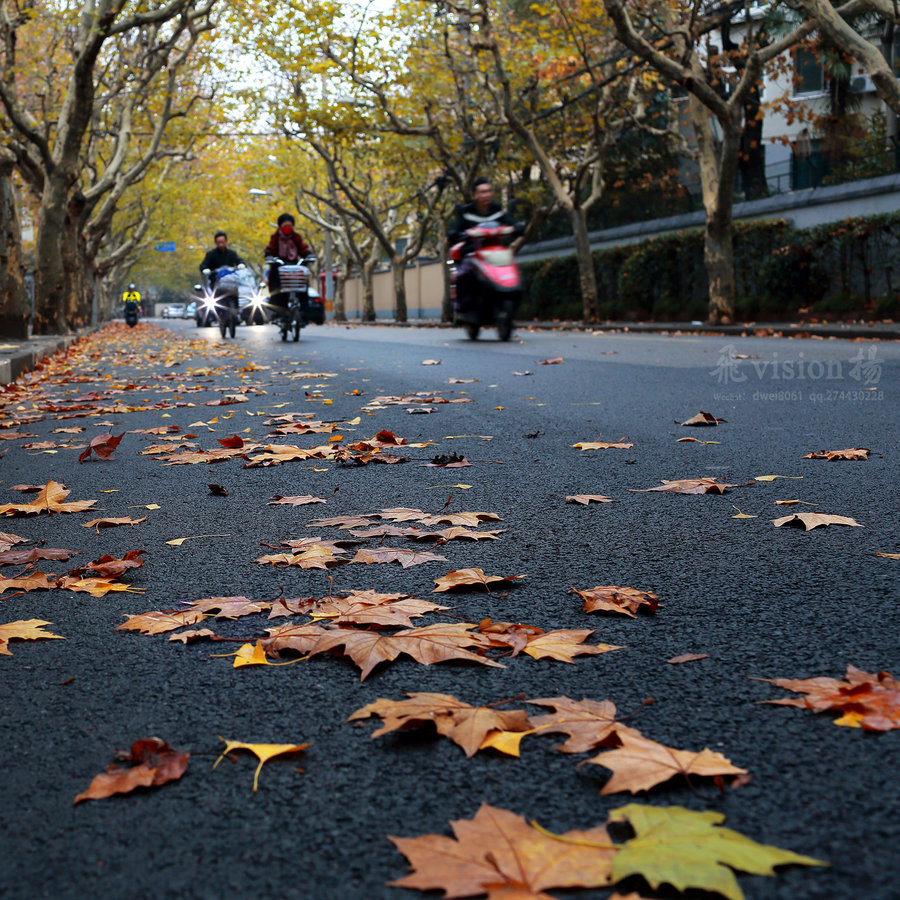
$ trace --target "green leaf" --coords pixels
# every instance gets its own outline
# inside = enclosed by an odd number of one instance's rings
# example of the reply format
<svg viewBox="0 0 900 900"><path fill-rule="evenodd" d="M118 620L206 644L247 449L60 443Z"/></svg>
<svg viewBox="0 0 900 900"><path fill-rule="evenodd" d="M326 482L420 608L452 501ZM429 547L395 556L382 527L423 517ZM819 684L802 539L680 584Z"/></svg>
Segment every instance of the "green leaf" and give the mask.
<svg viewBox="0 0 900 900"><path fill-rule="evenodd" d="M730 829L717 827L726 817L715 811L697 812L679 806L657 807L638 804L629 804L610 812L610 822L628 822L635 832L635 837L623 844L613 860L613 875L616 882L632 875L642 875L655 890L664 882L682 891L690 887L716 892L732 900L743 900L743 895L732 869L754 874L773 875L775 866L791 864L802 865L829 865L821 861L772 846L758 843Z"/></svg>

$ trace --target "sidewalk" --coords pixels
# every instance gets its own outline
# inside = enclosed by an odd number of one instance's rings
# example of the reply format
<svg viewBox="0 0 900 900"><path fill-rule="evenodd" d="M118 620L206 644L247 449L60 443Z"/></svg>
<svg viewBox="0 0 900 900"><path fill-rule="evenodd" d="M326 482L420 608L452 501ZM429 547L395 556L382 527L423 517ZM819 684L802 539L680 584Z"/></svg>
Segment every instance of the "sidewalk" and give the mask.
<svg viewBox="0 0 900 900"><path fill-rule="evenodd" d="M697 322L608 322L587 326L577 321L517 322L518 331L533 329L670 335L679 334L837 338L852 340L900 340L900 323L883 322L819 323L815 324L758 322L741 324L713 326ZM0 386L9 384L31 369L42 359L60 350L68 348L74 341L96 329L86 328L75 334L63 336L36 336L26 341L0 338ZM434 319L412 319L405 323L398 323L391 319L380 319L373 323L363 323L353 320L340 324L403 327L453 327Z"/></svg>

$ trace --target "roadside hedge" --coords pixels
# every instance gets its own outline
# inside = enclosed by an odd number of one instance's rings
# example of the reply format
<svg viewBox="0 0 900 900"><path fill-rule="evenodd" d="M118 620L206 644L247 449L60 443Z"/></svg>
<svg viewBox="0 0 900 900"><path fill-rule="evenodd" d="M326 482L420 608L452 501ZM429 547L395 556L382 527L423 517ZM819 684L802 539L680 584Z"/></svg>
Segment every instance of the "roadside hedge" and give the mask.
<svg viewBox="0 0 900 900"><path fill-rule="evenodd" d="M738 320L807 316L823 318L888 318L900 315L900 212L847 219L806 229L795 229L785 220L735 223L734 252L736 288L735 313ZM708 287L703 258L703 229L695 229L593 252L593 260L600 293L600 319L676 321L705 319L708 300ZM582 318L576 259L574 255L521 263L525 290L518 318L545 320Z"/></svg>

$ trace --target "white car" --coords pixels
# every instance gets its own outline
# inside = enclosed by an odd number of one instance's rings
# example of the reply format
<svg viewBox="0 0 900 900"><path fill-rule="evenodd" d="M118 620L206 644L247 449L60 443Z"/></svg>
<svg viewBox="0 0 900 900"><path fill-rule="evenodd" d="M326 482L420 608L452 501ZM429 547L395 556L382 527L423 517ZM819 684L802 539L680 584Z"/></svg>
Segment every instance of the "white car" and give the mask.
<svg viewBox="0 0 900 900"><path fill-rule="evenodd" d="M163 308L162 313L162 318L180 318L184 317L185 309L185 304L170 304Z"/></svg>

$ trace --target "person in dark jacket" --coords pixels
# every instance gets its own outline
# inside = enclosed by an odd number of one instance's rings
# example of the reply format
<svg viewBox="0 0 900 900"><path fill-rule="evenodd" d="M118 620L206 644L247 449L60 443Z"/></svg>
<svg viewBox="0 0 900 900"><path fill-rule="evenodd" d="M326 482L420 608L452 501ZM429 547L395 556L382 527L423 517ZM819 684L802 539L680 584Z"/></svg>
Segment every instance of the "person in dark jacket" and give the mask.
<svg viewBox="0 0 900 900"><path fill-rule="evenodd" d="M448 229L448 237L451 245L465 240L465 230L480 225L491 227L501 225L517 226L516 222L504 208L493 201L493 184L487 177L478 177L473 184L473 198L471 203L457 205L456 217Z"/></svg>
<svg viewBox="0 0 900 900"><path fill-rule="evenodd" d="M493 201L493 187L489 178L477 177L473 184L473 198L471 203L458 205L455 218L447 230L450 246L467 241L465 231L476 226L493 227L504 225L511 226L521 232L521 227L505 209ZM456 308L461 313L467 312L471 304L475 277L474 272L474 265L468 256L464 256L457 269L456 282Z"/></svg>
<svg viewBox="0 0 900 900"><path fill-rule="evenodd" d="M243 263L242 258L233 250L228 247L227 233L219 229L214 236L215 246L207 252L200 265L201 272L207 269L211 270L210 281L210 289L214 286L216 270L224 266L235 267Z"/></svg>
<svg viewBox="0 0 900 900"><path fill-rule="evenodd" d="M310 253L310 247L295 229L295 218L289 213L282 213L277 220L277 230L271 235L264 252L266 258L277 257L287 264L295 264ZM271 296L276 294L280 288L279 265L272 265L269 270L267 280Z"/></svg>

